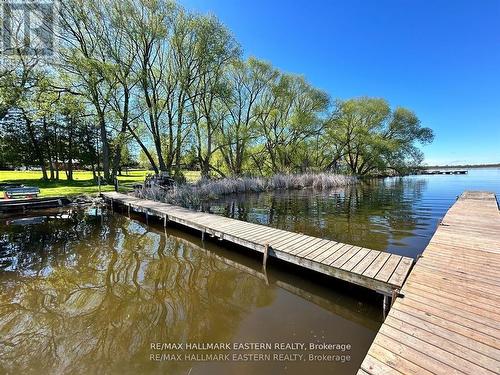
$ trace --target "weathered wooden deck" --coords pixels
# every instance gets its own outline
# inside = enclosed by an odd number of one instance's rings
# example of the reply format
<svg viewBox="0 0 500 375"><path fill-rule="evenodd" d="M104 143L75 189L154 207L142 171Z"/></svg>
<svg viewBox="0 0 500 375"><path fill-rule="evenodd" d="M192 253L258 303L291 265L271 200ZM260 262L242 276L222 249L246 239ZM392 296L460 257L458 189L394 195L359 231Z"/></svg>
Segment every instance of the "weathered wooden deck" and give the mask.
<svg viewBox="0 0 500 375"><path fill-rule="evenodd" d="M228 218L212 214L194 211L165 203L137 198L127 195L114 192L101 194L104 198L112 202L121 204L135 211L162 218L166 224L170 221L201 231L203 237L206 234L263 253L265 258L269 256L355 284L374 290L387 296L400 289L409 272L413 262L410 258L319 238Z"/></svg>
<svg viewBox="0 0 500 375"><path fill-rule="evenodd" d="M448 211L422 256L412 270L401 292L403 298L397 298L361 366L358 375L401 374L500 374L500 215L494 193L465 192Z"/></svg>

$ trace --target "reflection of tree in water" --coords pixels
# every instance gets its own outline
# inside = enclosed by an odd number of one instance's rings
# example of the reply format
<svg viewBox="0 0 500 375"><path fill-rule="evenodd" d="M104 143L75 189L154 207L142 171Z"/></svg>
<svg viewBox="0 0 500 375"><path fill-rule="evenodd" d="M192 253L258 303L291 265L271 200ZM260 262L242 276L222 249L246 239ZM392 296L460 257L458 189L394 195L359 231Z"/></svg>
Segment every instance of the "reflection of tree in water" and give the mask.
<svg viewBox="0 0 500 375"><path fill-rule="evenodd" d="M254 222L315 236L328 238L343 242L380 250L387 250L394 242L413 236L421 220L426 220L425 213L416 210L427 182L423 179L392 178L392 179L365 181L353 186L327 191L300 190L230 197L212 204L211 210L222 215L242 220Z"/></svg>
<svg viewBox="0 0 500 375"><path fill-rule="evenodd" d="M99 373L111 370L126 373L138 373L159 370L172 373L190 364L149 361L150 342L209 342L228 341L239 323L250 309L269 304L274 297L271 290L261 281L190 247L186 243L155 233L145 231L141 224L122 219L100 225L96 222L74 217L64 231L64 225L54 221L38 227L24 228L25 238L19 228L9 227L0 237L3 250L8 243L20 256L17 269L3 274L0 280L2 291L0 295L0 363L5 371L14 373L37 372Z"/></svg>

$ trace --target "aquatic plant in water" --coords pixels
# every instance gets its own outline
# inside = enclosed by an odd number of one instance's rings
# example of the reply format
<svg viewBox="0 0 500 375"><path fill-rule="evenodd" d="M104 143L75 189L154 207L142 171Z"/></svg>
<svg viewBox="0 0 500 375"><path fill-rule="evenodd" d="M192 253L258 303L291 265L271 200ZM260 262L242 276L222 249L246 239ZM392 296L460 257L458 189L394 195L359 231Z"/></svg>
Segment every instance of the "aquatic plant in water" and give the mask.
<svg viewBox="0 0 500 375"><path fill-rule="evenodd" d="M329 173L306 173L302 174L279 174L268 178L260 177L248 177L226 178L215 180L202 179L194 184L185 183L181 184L175 184L172 188L168 189L158 186L136 190L135 195L140 198L155 200L191 208L198 208L204 202L216 199L223 195L232 194L251 193L278 190L294 190L308 188L323 190L354 184L357 180L356 177Z"/></svg>

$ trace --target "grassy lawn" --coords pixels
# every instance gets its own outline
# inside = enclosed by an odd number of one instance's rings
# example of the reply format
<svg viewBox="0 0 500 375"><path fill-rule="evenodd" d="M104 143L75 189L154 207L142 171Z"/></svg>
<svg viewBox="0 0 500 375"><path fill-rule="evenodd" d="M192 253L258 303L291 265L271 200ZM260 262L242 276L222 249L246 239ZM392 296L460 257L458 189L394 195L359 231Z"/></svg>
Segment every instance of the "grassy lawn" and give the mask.
<svg viewBox="0 0 500 375"><path fill-rule="evenodd" d="M74 171L74 181L67 181L64 171L60 172L61 181L45 181L41 180L42 174L40 171L0 171L0 183L15 183L39 187L41 192L40 196L67 196L85 194L94 194L98 193L98 186L93 180L91 171ZM119 187L125 190L131 189L133 184L143 182L146 175L153 171L141 170L132 170L127 173L123 171L123 176L118 177L119 183ZM188 181L196 181L199 177L199 171L185 171L184 173ZM113 185L101 185L101 191L111 191L114 189ZM3 198L3 191L0 190L0 198Z"/></svg>

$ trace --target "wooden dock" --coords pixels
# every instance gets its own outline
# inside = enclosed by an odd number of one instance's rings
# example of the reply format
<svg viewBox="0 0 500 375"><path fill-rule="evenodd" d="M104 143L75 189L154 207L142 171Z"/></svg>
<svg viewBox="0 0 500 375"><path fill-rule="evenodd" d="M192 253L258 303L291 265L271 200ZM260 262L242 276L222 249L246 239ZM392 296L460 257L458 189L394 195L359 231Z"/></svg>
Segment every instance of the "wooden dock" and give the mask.
<svg viewBox="0 0 500 375"><path fill-rule="evenodd" d="M101 194L109 202L123 205L130 210L144 213L147 217L151 215L161 218L167 227L169 221L200 231L203 239L206 235L214 237L263 253L264 266L268 256L328 275L345 281L354 284L374 290L384 295L384 302L387 296L391 296L401 288L413 264L413 259L401 256L319 238L228 218L208 213L199 212L168 204L155 201L136 198L131 196L114 192Z"/></svg>
<svg viewBox="0 0 500 375"><path fill-rule="evenodd" d="M452 170L446 169L444 170L419 170L414 173L414 174L421 175L461 175L468 174L468 170Z"/></svg>
<svg viewBox="0 0 500 375"><path fill-rule="evenodd" d="M494 193L465 192L448 211L429 244L411 272L401 291L402 297L397 298L361 366L358 375L401 374L500 374L500 215Z"/></svg>
<svg viewBox="0 0 500 375"><path fill-rule="evenodd" d="M22 211L24 212L28 210L42 209L60 207L67 205L72 202L68 198L64 197L46 197L44 198L18 199L0 199L0 213L5 213L18 211Z"/></svg>

